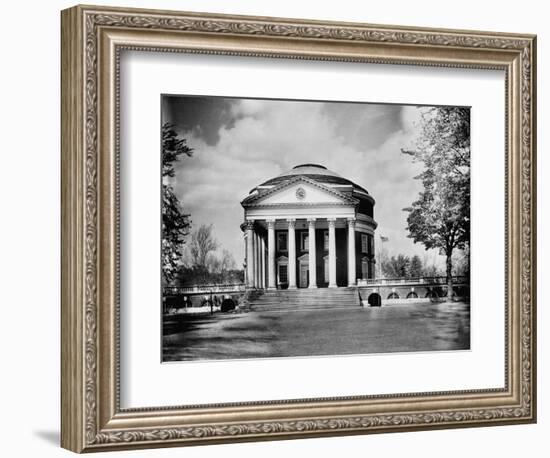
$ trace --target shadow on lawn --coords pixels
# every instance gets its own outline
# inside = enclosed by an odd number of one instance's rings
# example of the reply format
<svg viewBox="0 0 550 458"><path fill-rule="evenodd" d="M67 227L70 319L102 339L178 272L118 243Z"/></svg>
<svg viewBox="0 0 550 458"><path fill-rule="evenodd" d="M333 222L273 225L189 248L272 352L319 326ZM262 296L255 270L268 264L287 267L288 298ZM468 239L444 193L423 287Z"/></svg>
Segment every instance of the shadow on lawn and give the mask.
<svg viewBox="0 0 550 458"><path fill-rule="evenodd" d="M178 315L163 315L163 335L166 336L182 332L189 332L198 329L203 326L218 320L220 316L227 317L231 315L207 314L182 314Z"/></svg>

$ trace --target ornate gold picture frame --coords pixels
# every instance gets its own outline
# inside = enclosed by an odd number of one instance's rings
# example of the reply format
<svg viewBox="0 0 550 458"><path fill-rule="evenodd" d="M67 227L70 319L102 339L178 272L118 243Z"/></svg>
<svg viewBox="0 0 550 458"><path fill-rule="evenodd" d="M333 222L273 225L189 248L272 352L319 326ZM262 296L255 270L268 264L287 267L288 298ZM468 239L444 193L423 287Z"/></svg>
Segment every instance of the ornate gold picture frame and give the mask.
<svg viewBox="0 0 550 458"><path fill-rule="evenodd" d="M536 37L529 35L373 25L85 6L78 6L62 11L62 305L62 410L61 441L64 448L78 452L327 436L535 422L536 418L536 91ZM502 195L506 203L505 249L505 388L497 389L353 396L277 401L259 400L247 403L123 409L120 404L119 299L119 129L120 53L124 50L277 58L494 70L505 71L505 188Z"/></svg>

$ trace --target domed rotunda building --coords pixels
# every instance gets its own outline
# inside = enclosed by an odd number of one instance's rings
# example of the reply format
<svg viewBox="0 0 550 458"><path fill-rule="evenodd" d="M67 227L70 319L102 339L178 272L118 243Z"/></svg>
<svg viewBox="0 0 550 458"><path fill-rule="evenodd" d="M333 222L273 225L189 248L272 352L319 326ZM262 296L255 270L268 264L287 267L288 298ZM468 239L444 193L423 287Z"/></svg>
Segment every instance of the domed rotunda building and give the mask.
<svg viewBox="0 0 550 458"><path fill-rule="evenodd" d="M374 232L377 226L373 212L375 200L364 188L319 164L302 164L255 187L241 203L244 209L244 222L242 226L245 239L246 288L266 289L270 290L283 289L356 286L358 279L374 278L375 268Z"/></svg>

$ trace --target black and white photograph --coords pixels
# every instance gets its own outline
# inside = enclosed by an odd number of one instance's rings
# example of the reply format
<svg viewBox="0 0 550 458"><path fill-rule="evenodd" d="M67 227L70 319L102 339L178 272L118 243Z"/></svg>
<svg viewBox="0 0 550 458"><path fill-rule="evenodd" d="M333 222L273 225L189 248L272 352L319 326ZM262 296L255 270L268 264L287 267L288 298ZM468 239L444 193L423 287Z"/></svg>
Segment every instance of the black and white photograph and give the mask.
<svg viewBox="0 0 550 458"><path fill-rule="evenodd" d="M463 351L470 349L470 106L405 105L340 101L261 99L214 96L163 94L161 98L161 199L162 362L356 355L403 352Z"/></svg>

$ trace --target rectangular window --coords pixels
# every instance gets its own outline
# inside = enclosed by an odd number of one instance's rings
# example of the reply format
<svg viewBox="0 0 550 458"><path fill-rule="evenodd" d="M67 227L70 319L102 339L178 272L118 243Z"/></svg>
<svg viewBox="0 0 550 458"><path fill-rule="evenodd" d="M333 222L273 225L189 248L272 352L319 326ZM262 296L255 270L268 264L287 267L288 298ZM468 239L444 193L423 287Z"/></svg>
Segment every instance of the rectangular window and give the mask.
<svg viewBox="0 0 550 458"><path fill-rule="evenodd" d="M374 255L374 238L373 236L369 236L369 251L371 255Z"/></svg>
<svg viewBox="0 0 550 458"><path fill-rule="evenodd" d="M368 261L365 259L363 259L361 263L362 279L367 279L368 277Z"/></svg>
<svg viewBox="0 0 550 458"><path fill-rule="evenodd" d="M287 233L285 232L280 232L278 233L277 242L277 250L280 251L285 252L288 250L287 241Z"/></svg>
<svg viewBox="0 0 550 458"><path fill-rule="evenodd" d="M280 265L279 266L279 283L281 284L288 283L288 267L286 264L282 264Z"/></svg>
<svg viewBox="0 0 550 458"><path fill-rule="evenodd" d="M325 257L324 260L324 281L325 283L329 283L329 266L328 257Z"/></svg>
<svg viewBox="0 0 550 458"><path fill-rule="evenodd" d="M323 232L324 236L324 251L328 251L329 249L329 232L327 231L325 231Z"/></svg>
<svg viewBox="0 0 550 458"><path fill-rule="evenodd" d="M364 253L368 253L368 238L367 234L361 234L361 252Z"/></svg>
<svg viewBox="0 0 550 458"><path fill-rule="evenodd" d="M309 234L305 232L302 232L300 236L301 244L300 248L301 250L306 252L309 251Z"/></svg>

